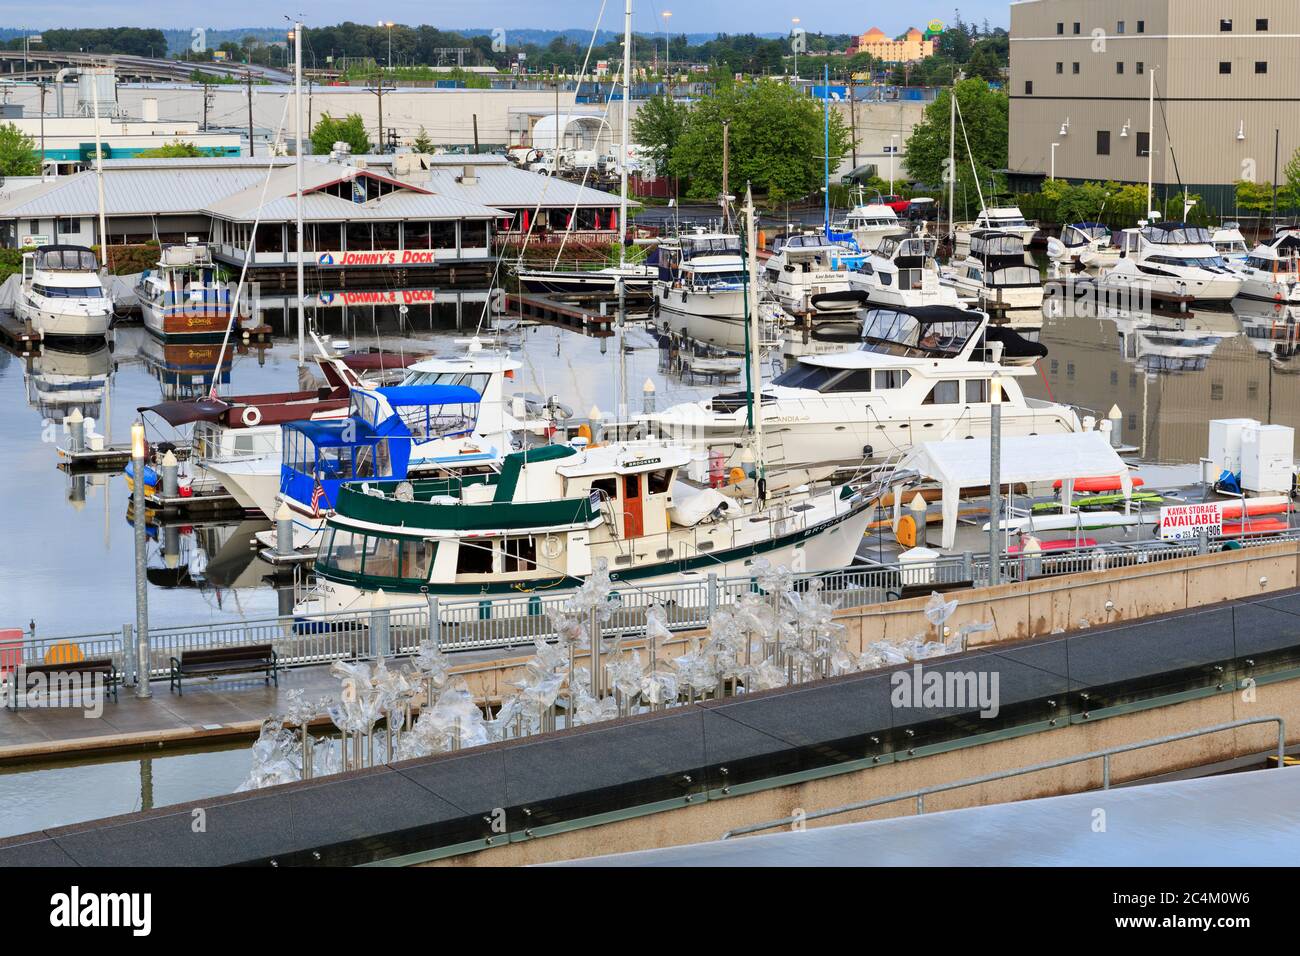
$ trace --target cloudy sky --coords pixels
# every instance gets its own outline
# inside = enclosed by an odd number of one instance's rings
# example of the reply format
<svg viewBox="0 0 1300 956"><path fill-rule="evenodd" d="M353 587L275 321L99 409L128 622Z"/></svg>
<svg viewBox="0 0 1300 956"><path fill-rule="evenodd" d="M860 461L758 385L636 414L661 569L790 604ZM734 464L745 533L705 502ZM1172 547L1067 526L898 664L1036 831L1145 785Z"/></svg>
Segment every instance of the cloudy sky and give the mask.
<svg viewBox="0 0 1300 956"><path fill-rule="evenodd" d="M273 26L300 12L307 23L324 25L350 20L366 23L381 17L408 24L428 23L444 28L497 26L547 29L590 28L601 10L600 0L431 0L375 0L366 4L348 0L225 0L218 4L188 0L47 0L39 5L0 0L0 24L35 28L130 25L166 28ZM952 22L954 6L907 6L878 3L827 4L796 0L750 0L741 7L725 0L634 0L634 28L645 31L660 28L662 10L671 10L673 32L773 32L789 28L791 17L800 16L802 27L811 32L855 32L877 25L888 32L899 32L911 25L922 27L932 18ZM963 20L1007 26L1008 0L967 0L959 5ZM620 26L623 4L618 0L608 0L602 25L613 30Z"/></svg>

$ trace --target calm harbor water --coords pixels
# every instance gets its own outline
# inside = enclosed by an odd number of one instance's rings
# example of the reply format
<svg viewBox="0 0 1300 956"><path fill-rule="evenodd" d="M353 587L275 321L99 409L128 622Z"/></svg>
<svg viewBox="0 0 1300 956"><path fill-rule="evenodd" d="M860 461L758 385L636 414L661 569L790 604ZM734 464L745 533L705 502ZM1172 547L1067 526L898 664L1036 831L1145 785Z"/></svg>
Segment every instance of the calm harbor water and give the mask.
<svg viewBox="0 0 1300 956"><path fill-rule="evenodd" d="M211 379L216 347L163 347L138 328L119 329L110 347L78 353L50 349L33 361L0 350L0 483L11 491L7 545L0 553L0 627L26 627L31 619L44 635L73 635L118 629L133 618L133 538L127 515L128 492L120 474L75 480L55 468L62 419L76 406L115 441L125 440L138 407L204 391ZM1080 405L1102 415L1115 403L1123 413L1122 436L1158 481L1193 480L1210 418L1247 417L1300 427L1300 359L1294 355L1297 312L1261 306L1200 313L1181 318L1047 318L1041 338L1050 350L1035 379L1025 380L1028 394ZM248 745L146 758L128 757L0 771L0 836L231 792L248 774ZM202 579L158 573L149 588L150 620L159 626L275 615L278 603L246 541L266 523L247 522L182 530L181 567L201 548L209 562ZM548 326L509 329L499 341L524 363L514 383L517 391L556 395L580 417L596 404L609 416L615 407L616 344ZM436 304L411 305L399 321L398 306L357 304L355 299L316 309L317 321L329 335L361 348L370 345L452 354L463 350L481 315L484 292L436 295ZM220 390L227 394L289 390L298 387L295 343L283 335L268 349L239 349L220 374ZM685 385L660 374L655 340L639 328L628 333L627 363L631 411L640 411L642 382L654 380L658 407L711 394L717 387ZM157 544L150 540L151 568L164 568Z"/></svg>

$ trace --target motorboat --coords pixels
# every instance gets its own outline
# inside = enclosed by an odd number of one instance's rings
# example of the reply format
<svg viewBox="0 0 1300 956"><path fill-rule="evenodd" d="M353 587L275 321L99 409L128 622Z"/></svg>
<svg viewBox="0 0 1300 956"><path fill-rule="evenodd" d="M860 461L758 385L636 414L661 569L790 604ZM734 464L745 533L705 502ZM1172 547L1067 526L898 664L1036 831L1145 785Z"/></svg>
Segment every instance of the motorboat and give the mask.
<svg viewBox="0 0 1300 956"><path fill-rule="evenodd" d="M824 232L816 231L807 233L777 236L773 242L773 254L764 262L762 274L768 289L784 309L796 317L850 315L859 305L857 297L851 295L851 266L864 258L841 245L828 241Z"/></svg>
<svg viewBox="0 0 1300 956"><path fill-rule="evenodd" d="M699 231L662 242L659 247L658 276L654 284L656 313L668 330L680 333L693 340L732 351L741 351L745 348L747 326L745 301L747 277L739 236L732 234Z"/></svg>
<svg viewBox="0 0 1300 956"><path fill-rule="evenodd" d="M958 223L954 225L954 260L965 257L970 250L972 236L980 232L993 231L1017 235L1025 247L1029 246L1038 231L1037 224L1027 221L1019 208L1015 206L983 208L972 222Z"/></svg>
<svg viewBox="0 0 1300 956"><path fill-rule="evenodd" d="M1238 222L1225 222L1211 232L1211 243L1218 254L1231 266L1243 265L1250 254L1250 249L1242 232Z"/></svg>
<svg viewBox="0 0 1300 956"><path fill-rule="evenodd" d="M1152 223L1123 231L1120 243L1120 260L1112 267L1102 272L1098 281L1102 289L1120 292L1135 298L1145 295L1169 298L1187 297L1197 302L1228 302L1238 294L1243 284L1242 276L1230 269L1214 248L1208 229L1180 222L1169 221Z"/></svg>
<svg viewBox="0 0 1300 956"><path fill-rule="evenodd" d="M1300 302L1300 234L1293 232L1284 232L1268 243L1262 244L1251 251L1237 272L1243 278L1238 297L1265 302L1290 304Z"/></svg>
<svg viewBox="0 0 1300 956"><path fill-rule="evenodd" d="M525 616L532 613L528 596L575 585L604 568L614 582L633 587L665 581L688 582L750 573L755 560L813 571L837 569L851 564L873 513L869 496L837 485L762 500L680 477L692 460L686 448L661 442L639 441L588 447L557 443L510 454L498 474L428 480L349 483L340 488L315 565L316 589L294 609L296 614L369 608L374 591L417 600L521 595L521 601L496 604L492 614Z"/></svg>
<svg viewBox="0 0 1300 956"><path fill-rule="evenodd" d="M1036 339L1042 327L1044 291L1039 270L1025 246L1020 233L996 231L979 231L970 236L968 253L963 259L957 260L942 274L944 281L953 286L960 298L989 313L993 324L1009 326L1025 337Z"/></svg>
<svg viewBox="0 0 1300 956"><path fill-rule="evenodd" d="M659 270L653 263L636 263L619 266L598 267L589 269L545 269L520 266L515 268L514 272L522 288L530 293L565 295L592 295L611 296L616 295L621 284L626 294L648 295Z"/></svg>
<svg viewBox="0 0 1300 956"><path fill-rule="evenodd" d="M1064 225L1060 237L1049 238L1047 244L1048 257L1056 265L1082 271L1094 272L1113 265L1119 260L1119 249L1113 244L1111 230L1103 224L1095 222L1080 222Z"/></svg>
<svg viewBox="0 0 1300 956"><path fill-rule="evenodd" d="M903 226L895 210L889 206L882 203L860 204L851 209L843 222L837 225L837 230L850 233L860 250L864 252L873 252L883 238L898 233Z"/></svg>
<svg viewBox="0 0 1300 956"><path fill-rule="evenodd" d="M157 266L142 273L136 287L146 329L162 339L219 340L232 322L231 291L213 260L208 244L190 240L183 244L170 244L162 248Z"/></svg>
<svg viewBox="0 0 1300 956"><path fill-rule="evenodd" d="M20 284L15 303L15 313L20 322L27 323L40 337L85 338L104 338L110 328L113 306L102 282L98 260L90 248L72 245L44 245L23 254Z"/></svg>
<svg viewBox="0 0 1300 956"><path fill-rule="evenodd" d="M876 309L867 314L860 349L804 356L762 389L758 400L770 472L783 472L791 485L839 471L875 466L919 443L988 434L994 379L1001 382L1002 425L1005 434L1027 435L1072 432L1081 428L1079 416L1067 406L1025 397L1019 379L1036 375L1031 366L1003 364L1005 345L994 338L1003 331L990 325L987 314L948 306ZM685 442L703 453L720 456L720 464L733 465L744 452L750 395L744 391L723 393L703 402L686 403L638 419L663 439ZM1046 351L1035 343L1024 343L1036 352Z"/></svg>
<svg viewBox="0 0 1300 956"><path fill-rule="evenodd" d="M915 235L908 232L898 232L883 238L877 248L850 275L851 288L860 293L861 303L868 307L895 307L912 308L933 305L956 307L960 304L955 288L940 282L940 269L936 258L938 239L925 234Z"/></svg>

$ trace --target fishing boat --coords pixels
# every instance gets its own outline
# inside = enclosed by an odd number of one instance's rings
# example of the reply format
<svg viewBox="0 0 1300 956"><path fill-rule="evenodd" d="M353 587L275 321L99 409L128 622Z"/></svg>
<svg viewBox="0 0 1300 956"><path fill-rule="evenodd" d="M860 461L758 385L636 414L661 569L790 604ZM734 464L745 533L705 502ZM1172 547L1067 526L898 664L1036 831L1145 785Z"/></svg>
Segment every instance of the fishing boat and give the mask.
<svg viewBox="0 0 1300 956"><path fill-rule="evenodd" d="M1019 237L1023 246L1028 247L1038 231L1037 224L1027 221L1020 209L1016 206L983 208L973 222L955 224L954 259L965 257L970 251L972 238L979 232L994 232L1010 234Z"/></svg>
<svg viewBox="0 0 1300 956"><path fill-rule="evenodd" d="M185 244L171 244L162 248L157 266L142 273L135 292L141 304L145 328L160 338L198 340L221 338L234 317L231 307L231 294L211 256L210 246L190 238Z"/></svg>
<svg viewBox="0 0 1300 956"><path fill-rule="evenodd" d="M19 288L15 303L15 315L41 337L78 338L104 338L108 333L112 316L112 303L102 283L98 261L92 249L73 245L44 245L23 254Z"/></svg>
<svg viewBox="0 0 1300 956"><path fill-rule="evenodd" d="M943 273L943 281L953 286L959 297L973 303L977 308L990 314L993 324L1009 326L1025 338L1036 340L1042 328L1044 294L1040 273L1018 232L981 231L970 235L968 252L964 258L957 260Z"/></svg>
<svg viewBox="0 0 1300 956"><path fill-rule="evenodd" d="M340 487L315 566L318 588L295 612L368 609L373 592L450 599L472 595L526 595L579 584L603 560L613 581L635 585L747 574L756 559L812 571L844 567L852 561L871 515L869 500L845 487L804 491L768 501L728 494L678 477L691 458L685 448L656 442L631 442L592 447L550 445L508 455L499 474L431 480L349 483ZM511 613L511 605L501 605L497 613ZM526 603L514 613L529 614Z"/></svg>
<svg viewBox="0 0 1300 956"><path fill-rule="evenodd" d="M1172 221L1151 223L1123 231L1120 243L1120 258L1115 265L1101 273L1098 282L1103 290L1115 290L1132 296L1187 297L1198 303L1228 302L1238 294L1243 283L1242 277L1228 266L1215 250L1209 233L1205 228Z"/></svg>
<svg viewBox="0 0 1300 956"><path fill-rule="evenodd" d="M1243 278L1238 297L1265 302L1292 304L1300 302L1300 235L1293 232L1286 232L1274 238L1271 242L1259 245L1251 252L1237 272Z"/></svg>
<svg viewBox="0 0 1300 956"><path fill-rule="evenodd" d="M1076 432L1082 428L1078 415L1070 407L1025 397L1018 379L1036 374L1031 367L1003 365L1003 343L991 340L987 314L949 306L877 309L868 313L859 350L804 356L760 391L756 414L765 429L770 470L782 472L790 485L838 471L876 466L920 443L988 435L991 414L989 400L995 379L1001 383L1003 435L1032 435ZM720 456L720 464L731 465L743 454L750 402L748 392L730 392L699 403L686 403L640 418L656 434Z"/></svg>

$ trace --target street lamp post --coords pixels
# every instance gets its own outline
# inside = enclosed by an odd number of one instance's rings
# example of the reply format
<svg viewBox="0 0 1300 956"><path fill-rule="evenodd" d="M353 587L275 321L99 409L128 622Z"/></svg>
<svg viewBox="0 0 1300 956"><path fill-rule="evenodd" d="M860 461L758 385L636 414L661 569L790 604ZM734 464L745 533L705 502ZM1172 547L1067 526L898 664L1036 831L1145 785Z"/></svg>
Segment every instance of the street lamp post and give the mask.
<svg viewBox="0 0 1300 956"><path fill-rule="evenodd" d="M890 173L889 177L890 183L889 190L891 197L894 192L894 180L895 160L897 148L897 142L900 137L896 134L892 134L890 138L891 139L890 154Z"/></svg>
<svg viewBox="0 0 1300 956"><path fill-rule="evenodd" d="M138 420L131 425L131 448L133 471L133 507L136 617L135 630L137 666L136 698L151 698L148 613L147 604L146 537L145 466L146 441L143 422Z"/></svg>
<svg viewBox="0 0 1300 956"><path fill-rule="evenodd" d="M798 63L797 59L798 49L798 44L797 37L795 37L796 40L793 51L794 55L794 79L798 81ZM792 36L796 36L800 20L799 16L792 18Z"/></svg>
<svg viewBox="0 0 1300 956"><path fill-rule="evenodd" d="M661 14L664 20L665 44L665 72L664 70L665 83L667 84L670 73L670 63L671 65L670 50L669 21L673 13L669 11L665 11ZM667 93L667 86L665 91Z"/></svg>
<svg viewBox="0 0 1300 956"><path fill-rule="evenodd" d="M394 22L380 20L377 25L387 29L388 49L387 67L390 72L392 69L392 30Z"/></svg>
<svg viewBox="0 0 1300 956"><path fill-rule="evenodd" d="M990 506L989 529L989 585L994 586L1000 583L1001 538L1000 450L1001 432L1001 376L996 373L991 377L990 404L990 471L989 494Z"/></svg>

